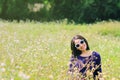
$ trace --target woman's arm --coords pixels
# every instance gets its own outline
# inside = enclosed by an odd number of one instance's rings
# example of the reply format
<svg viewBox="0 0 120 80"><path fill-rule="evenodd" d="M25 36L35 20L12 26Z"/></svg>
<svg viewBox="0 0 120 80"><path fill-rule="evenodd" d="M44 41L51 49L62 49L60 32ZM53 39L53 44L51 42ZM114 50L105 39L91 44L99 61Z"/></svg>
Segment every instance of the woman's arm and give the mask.
<svg viewBox="0 0 120 80"><path fill-rule="evenodd" d="M99 79L100 80L100 79L102 76L101 77L102 72L101 63L101 58L100 54L97 53L95 56L96 57L95 60L95 71L93 73L94 77L94 80L97 80L95 78L98 77Z"/></svg>

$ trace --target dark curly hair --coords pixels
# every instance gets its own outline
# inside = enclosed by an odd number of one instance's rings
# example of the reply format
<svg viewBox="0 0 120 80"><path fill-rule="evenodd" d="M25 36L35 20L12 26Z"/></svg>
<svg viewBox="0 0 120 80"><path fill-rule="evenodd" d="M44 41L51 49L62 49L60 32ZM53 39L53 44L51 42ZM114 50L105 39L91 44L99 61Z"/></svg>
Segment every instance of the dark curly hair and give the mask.
<svg viewBox="0 0 120 80"><path fill-rule="evenodd" d="M77 35L73 37L71 41L71 48L73 57L75 57L75 58L81 54L82 52L82 51L77 49L75 46L74 40L79 39L83 39L85 42L87 46L86 50L90 50L87 40L82 36L81 35Z"/></svg>

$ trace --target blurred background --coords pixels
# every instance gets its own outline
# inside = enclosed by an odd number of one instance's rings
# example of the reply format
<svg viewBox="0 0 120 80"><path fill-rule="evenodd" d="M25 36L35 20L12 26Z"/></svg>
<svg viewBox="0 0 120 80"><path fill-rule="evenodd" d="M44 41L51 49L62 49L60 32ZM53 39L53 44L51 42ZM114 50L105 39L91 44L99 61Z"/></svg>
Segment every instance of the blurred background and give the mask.
<svg viewBox="0 0 120 80"><path fill-rule="evenodd" d="M108 20L120 20L120 0L0 0L0 18L7 20L24 20L28 20L45 21L54 21L59 20L66 19L69 21L67 22L84 23L92 23L97 21Z"/></svg>
<svg viewBox="0 0 120 80"><path fill-rule="evenodd" d="M73 76L68 76L69 62L71 55L70 41L74 35L79 34L83 36L88 40L90 47L91 51L97 51L101 55L103 75L104 80L120 80L120 24L120 0L0 0L0 80L73 80L71 79Z"/></svg>

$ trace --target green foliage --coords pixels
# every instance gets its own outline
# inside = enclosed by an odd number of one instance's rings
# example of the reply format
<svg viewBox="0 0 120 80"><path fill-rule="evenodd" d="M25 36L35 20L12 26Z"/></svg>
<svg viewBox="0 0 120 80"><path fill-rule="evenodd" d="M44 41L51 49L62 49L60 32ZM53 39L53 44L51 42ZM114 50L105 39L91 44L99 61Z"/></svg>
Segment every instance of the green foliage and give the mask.
<svg viewBox="0 0 120 80"><path fill-rule="evenodd" d="M19 19L17 20L23 19L23 20L27 18L28 13L29 14L28 10L29 11L27 7L27 1L21 0L12 0L10 3L9 1L10 5L8 7L7 13L8 19Z"/></svg>
<svg viewBox="0 0 120 80"><path fill-rule="evenodd" d="M112 27L106 27L98 32L102 35L111 35L116 37L120 37L120 27L118 25L117 27L116 26Z"/></svg>
<svg viewBox="0 0 120 80"><path fill-rule="evenodd" d="M89 23L97 21L113 19L118 20L120 20L119 14L120 12L120 0L0 0L0 18L13 20L15 19L20 20L20 19L24 20L28 19L32 20L45 21L55 20L59 20L67 18L69 23L73 21L77 23L85 23L83 22Z"/></svg>
<svg viewBox="0 0 120 80"><path fill-rule="evenodd" d="M55 19L61 19L59 18L65 19L63 18L68 18L68 20L74 20L76 22L93 22L97 20L99 21L102 20L115 19L119 19L119 13L118 13L120 10L119 6L118 8L120 1L118 0L106 0L108 1L104 0L73 0L75 1L71 0L54 0L54 5L52 9L53 9L53 14L55 17Z"/></svg>
<svg viewBox="0 0 120 80"><path fill-rule="evenodd" d="M46 8L46 4L49 2L46 0L1 0L0 3L0 17L4 19L15 20L13 19L19 20L23 19L22 20L30 19L33 20L31 19L38 20L44 20L44 17L45 19L48 15L48 12ZM31 9L34 9L31 11L28 6L28 5L30 5Z"/></svg>

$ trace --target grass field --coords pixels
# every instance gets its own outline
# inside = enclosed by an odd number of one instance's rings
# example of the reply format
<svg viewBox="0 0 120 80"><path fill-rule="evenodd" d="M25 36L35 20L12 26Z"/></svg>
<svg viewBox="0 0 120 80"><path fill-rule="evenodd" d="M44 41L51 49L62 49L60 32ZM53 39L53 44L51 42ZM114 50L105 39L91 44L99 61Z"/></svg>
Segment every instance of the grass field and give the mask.
<svg viewBox="0 0 120 80"><path fill-rule="evenodd" d="M70 44L71 38L77 34L80 34L84 36L88 41L89 45L92 51L93 50L99 52L102 58L102 62L103 76L105 80L120 80L120 28L120 22L114 21L105 22L101 22L93 24L76 24L70 23L72 24L66 24L66 21L60 22L46 22L42 23L33 21L31 22L27 21L27 22L20 21L19 23L15 21L11 22L1 20L0 23L0 80L67 80L68 77L67 73L69 60L71 55Z"/></svg>

